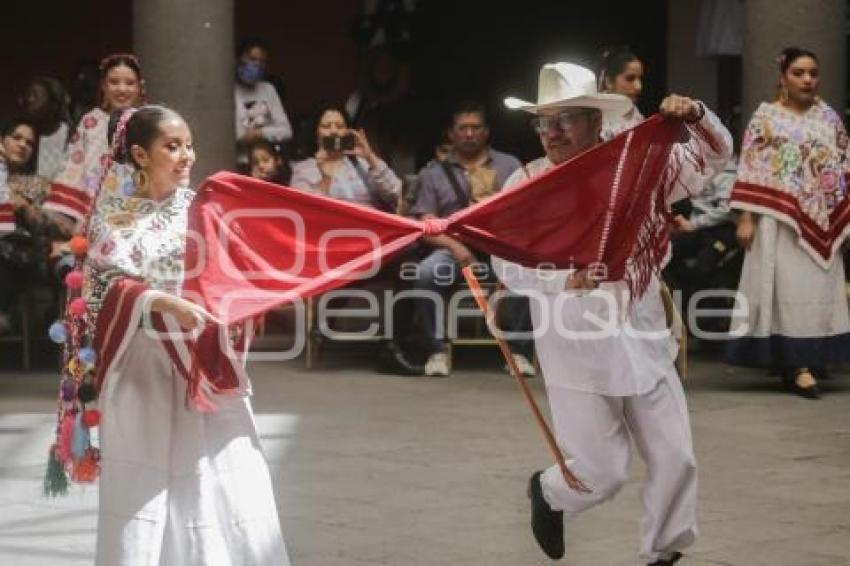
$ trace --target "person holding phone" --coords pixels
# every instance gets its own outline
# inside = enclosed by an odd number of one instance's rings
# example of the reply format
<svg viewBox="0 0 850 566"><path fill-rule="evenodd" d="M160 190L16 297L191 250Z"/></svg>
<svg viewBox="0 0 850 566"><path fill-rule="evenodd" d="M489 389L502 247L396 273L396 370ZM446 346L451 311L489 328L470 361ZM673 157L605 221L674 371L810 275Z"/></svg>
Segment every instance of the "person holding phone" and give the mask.
<svg viewBox="0 0 850 566"><path fill-rule="evenodd" d="M321 111L316 129L316 150L314 156L294 165L289 186L389 212L397 212L400 203L402 182L383 160L378 157L372 149L363 130L349 128L344 110L335 106L327 106ZM406 375L420 375L423 369L407 359L397 339L408 335L407 326L412 317L410 301L401 301L393 306L393 327L397 335L388 337L377 357L377 372ZM393 281L393 288L397 293L405 287L398 273L408 256L403 253L395 262L385 265L375 278L390 277Z"/></svg>
<svg viewBox="0 0 850 566"><path fill-rule="evenodd" d="M321 111L316 128L316 141L317 149L313 157L300 162L294 166L291 182L292 187L323 194L335 198L391 212L396 212L401 192L402 182L394 172L373 151L363 130L349 129L344 109L328 105Z"/></svg>

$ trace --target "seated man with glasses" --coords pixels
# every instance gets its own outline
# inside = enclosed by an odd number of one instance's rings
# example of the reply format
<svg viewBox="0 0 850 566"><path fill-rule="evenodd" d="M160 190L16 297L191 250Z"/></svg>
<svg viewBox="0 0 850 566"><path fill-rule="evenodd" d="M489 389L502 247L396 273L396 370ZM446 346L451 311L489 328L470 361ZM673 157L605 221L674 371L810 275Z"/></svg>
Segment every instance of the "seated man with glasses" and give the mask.
<svg viewBox="0 0 850 566"><path fill-rule="evenodd" d="M444 161L433 160L419 173L419 188L416 201L409 211L411 215L421 218L444 218L501 190L506 180L521 164L514 156L492 149L489 144L489 133L484 106L466 100L454 109L447 136L452 148ZM437 321L443 318L436 313L439 306L434 299L425 295L442 294L453 286L459 275L459 268L478 261L474 253L462 243L447 235L423 238L429 246L429 253L419 265L415 276L414 289L420 293L415 299L415 308L427 340L425 374L429 376L448 376L450 367L443 329L438 327ZM512 298L502 311L510 320L502 320L502 329L514 332L530 331L531 326L527 300L523 298ZM532 340L512 341L519 369L526 375L535 375L531 359Z"/></svg>

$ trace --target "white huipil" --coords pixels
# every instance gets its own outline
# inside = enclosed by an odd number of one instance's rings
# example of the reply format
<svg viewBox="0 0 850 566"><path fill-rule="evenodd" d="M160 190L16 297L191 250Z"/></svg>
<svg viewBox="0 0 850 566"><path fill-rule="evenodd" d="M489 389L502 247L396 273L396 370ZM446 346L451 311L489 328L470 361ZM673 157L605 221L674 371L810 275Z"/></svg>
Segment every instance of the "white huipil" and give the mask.
<svg viewBox="0 0 850 566"><path fill-rule="evenodd" d="M644 295L629 305L625 281L603 282L596 291L567 291L564 286L571 270L540 270L528 268L493 257L495 272L510 291L529 295L535 331L535 347L547 389L556 439L564 451L571 455L569 466L593 491L584 495L569 488L555 464L545 471L541 480L545 499L554 510L563 510L567 519L614 496L628 477L632 437L649 470L643 492L644 512L640 550L641 558L649 563L688 546L696 539L696 467L685 398L674 364L678 346L667 329L658 279L654 276ZM687 150L705 159L703 168L684 156L686 148L676 145L670 157L683 165L674 187L661 188L667 192L667 204L698 192L714 167L721 168L732 153L732 137L713 113L708 110L700 121L688 126L691 136ZM554 166L550 160L544 157L517 171L505 184L513 186Z"/></svg>
<svg viewBox="0 0 850 566"><path fill-rule="evenodd" d="M250 387L243 370L240 375L240 387L232 394L214 395L216 410L202 413L186 406L187 385L155 333L140 325L141 313L157 295L181 293L188 211L194 192L182 188L161 202L104 192L98 202L90 228L84 292L91 314L98 315L109 286L121 276L143 280L152 289L143 293L114 361L109 366L99 400L102 417L99 434L102 458L101 463L96 560L97 566L285 566L289 564L281 531L268 469L260 446L249 399Z"/></svg>
<svg viewBox="0 0 850 566"><path fill-rule="evenodd" d="M604 115L600 133L600 137L603 141L607 141L626 130L631 128L637 125L643 121L644 117L635 105L633 105L626 113L621 116L612 116L608 114Z"/></svg>
<svg viewBox="0 0 850 566"><path fill-rule="evenodd" d="M80 223L89 215L92 199L100 187L102 192L128 191L132 189L131 167L109 161L110 150L107 133L110 115L100 108L95 108L83 115L69 140L64 168L52 178L52 187L43 208L50 212L61 213ZM109 163L109 170L104 169Z"/></svg>

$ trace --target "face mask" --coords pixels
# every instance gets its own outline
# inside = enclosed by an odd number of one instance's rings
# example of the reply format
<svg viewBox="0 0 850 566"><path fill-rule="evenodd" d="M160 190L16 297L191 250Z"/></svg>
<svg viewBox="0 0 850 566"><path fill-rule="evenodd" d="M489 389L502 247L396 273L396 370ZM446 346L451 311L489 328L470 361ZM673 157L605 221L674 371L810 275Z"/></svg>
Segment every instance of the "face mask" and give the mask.
<svg viewBox="0 0 850 566"><path fill-rule="evenodd" d="M247 85L253 85L264 78L264 70L262 66L253 62L240 62L237 68L237 74L239 81Z"/></svg>

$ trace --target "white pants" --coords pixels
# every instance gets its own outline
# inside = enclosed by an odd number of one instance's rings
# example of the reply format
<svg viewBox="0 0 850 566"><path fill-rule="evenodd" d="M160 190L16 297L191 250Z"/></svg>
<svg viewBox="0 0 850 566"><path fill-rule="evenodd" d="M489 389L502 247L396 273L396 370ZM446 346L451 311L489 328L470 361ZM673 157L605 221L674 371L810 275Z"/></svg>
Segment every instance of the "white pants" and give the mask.
<svg viewBox="0 0 850 566"><path fill-rule="evenodd" d="M563 450L573 456L567 464L593 491L589 494L579 493L568 487L558 467L552 466L544 472L541 480L545 499L553 509L564 511L567 520L587 509L614 497L628 479L631 455L630 435L647 466L647 476L643 491L644 512L640 549L641 559L651 562L668 553L684 549L695 541L697 533L696 522L697 477L687 408L681 382L674 376L662 380L648 394L626 397L610 397L557 387L548 387L548 393L556 437Z"/></svg>
<svg viewBox="0 0 850 566"><path fill-rule="evenodd" d="M138 331L115 372L108 376L101 398L102 421L99 429L102 454L96 564L102 566L285 566L289 564L279 524L270 478L261 449L248 399L244 396L223 398L217 412L203 413L188 410L184 404L186 382L174 371L170 359L157 340Z"/></svg>

